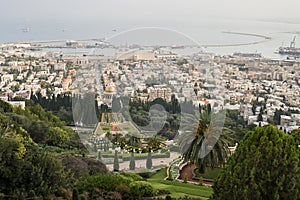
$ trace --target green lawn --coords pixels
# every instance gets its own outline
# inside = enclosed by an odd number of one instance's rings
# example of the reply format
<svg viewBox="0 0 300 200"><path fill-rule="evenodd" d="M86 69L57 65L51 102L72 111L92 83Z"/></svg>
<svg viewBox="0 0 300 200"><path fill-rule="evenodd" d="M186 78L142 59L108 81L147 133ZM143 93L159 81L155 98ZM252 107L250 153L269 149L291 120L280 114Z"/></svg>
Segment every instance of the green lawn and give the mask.
<svg viewBox="0 0 300 200"><path fill-rule="evenodd" d="M112 131L112 127L111 126L107 126L101 125L98 131L98 134L103 134L104 133L111 132Z"/></svg>
<svg viewBox="0 0 300 200"><path fill-rule="evenodd" d="M166 176L166 168L164 168L147 180L149 182L153 185L155 189L162 189L167 190L171 192L170 196L177 198L187 196L196 198L207 199L211 196L213 192L212 188L206 186L202 186L185 183L180 183L182 182L163 180Z"/></svg>
<svg viewBox="0 0 300 200"><path fill-rule="evenodd" d="M129 123L124 123L126 124L121 124L119 125L121 130L123 131L127 131L128 133L135 134L139 134L139 132Z"/></svg>

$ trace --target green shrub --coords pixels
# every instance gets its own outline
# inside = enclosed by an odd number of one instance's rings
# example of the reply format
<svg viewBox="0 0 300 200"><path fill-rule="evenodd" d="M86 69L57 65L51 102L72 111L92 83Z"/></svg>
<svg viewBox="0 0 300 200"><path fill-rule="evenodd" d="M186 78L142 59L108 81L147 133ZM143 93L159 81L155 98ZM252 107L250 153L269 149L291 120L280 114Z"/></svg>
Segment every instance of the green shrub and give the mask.
<svg viewBox="0 0 300 200"><path fill-rule="evenodd" d="M121 175L126 176L124 177L129 178L133 180L134 181L141 181L144 179L139 175L134 173L128 172L122 172Z"/></svg>
<svg viewBox="0 0 300 200"><path fill-rule="evenodd" d="M171 196L167 195L165 198L165 200L172 200Z"/></svg>
<svg viewBox="0 0 300 200"><path fill-rule="evenodd" d="M91 192L96 188L97 188L104 191L115 191L117 187L121 184L129 185L131 181L130 179L122 175L112 174L100 174L93 176L89 176L80 178L77 185L78 189L80 192L84 191Z"/></svg>
<svg viewBox="0 0 300 200"><path fill-rule="evenodd" d="M139 172L141 173L137 173L142 177L145 178L149 178L155 174L157 172Z"/></svg>
<svg viewBox="0 0 300 200"><path fill-rule="evenodd" d="M199 178L199 185L202 186L203 184L203 179L201 175Z"/></svg>
<svg viewBox="0 0 300 200"><path fill-rule="evenodd" d="M122 198L122 194L121 194L118 192L112 191L114 192L109 192L103 196L103 198L104 199L110 200L108 199L113 200L121 200L125 198ZM94 198L97 199L102 199L102 198Z"/></svg>
<svg viewBox="0 0 300 200"><path fill-rule="evenodd" d="M89 193L90 195L94 193L95 189L105 193L114 192L120 193L123 199L134 199L144 197L149 197L154 195L155 191L151 184L142 180L142 177L133 173L125 172L120 174L100 174L93 176L89 176L80 178L77 184L78 191L81 193L85 191Z"/></svg>
<svg viewBox="0 0 300 200"><path fill-rule="evenodd" d="M187 183L188 179L188 175L186 173L184 176L184 181L182 182Z"/></svg>
<svg viewBox="0 0 300 200"><path fill-rule="evenodd" d="M123 199L130 199L131 195L132 197L131 192L129 186L123 183L120 184L120 185L116 187L116 191L120 193L121 194Z"/></svg>
<svg viewBox="0 0 300 200"><path fill-rule="evenodd" d="M151 184L147 182L143 181L138 181L130 183L129 188L130 186L131 195L136 198L146 197L150 197L154 195L155 195L155 191Z"/></svg>

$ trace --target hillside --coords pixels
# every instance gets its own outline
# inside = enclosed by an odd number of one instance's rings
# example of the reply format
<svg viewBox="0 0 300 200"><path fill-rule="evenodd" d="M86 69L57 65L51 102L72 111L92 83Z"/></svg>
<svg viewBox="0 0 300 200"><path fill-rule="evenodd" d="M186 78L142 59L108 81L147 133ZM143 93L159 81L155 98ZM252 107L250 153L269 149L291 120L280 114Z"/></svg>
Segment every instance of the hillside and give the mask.
<svg viewBox="0 0 300 200"><path fill-rule="evenodd" d="M106 166L102 162L84 157L87 152L82 146L77 135L72 129L65 127L65 124L60 119L49 112L45 112L42 107L38 105L32 106L27 106L25 110L19 108L14 108L9 104L0 100L0 193L2 197L10 199L21 199L38 196L45 197L53 195L61 197L63 189L70 189L74 180L80 176L90 175L107 172Z"/></svg>

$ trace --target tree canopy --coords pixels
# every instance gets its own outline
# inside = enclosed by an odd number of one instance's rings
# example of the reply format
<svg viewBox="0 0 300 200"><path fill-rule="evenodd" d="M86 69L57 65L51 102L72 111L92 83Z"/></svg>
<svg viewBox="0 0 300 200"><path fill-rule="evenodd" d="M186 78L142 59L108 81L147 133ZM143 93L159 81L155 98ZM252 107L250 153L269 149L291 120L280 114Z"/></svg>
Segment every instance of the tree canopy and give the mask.
<svg viewBox="0 0 300 200"><path fill-rule="evenodd" d="M299 150L293 138L289 135L287 135L273 126L267 126L263 127L258 127L253 131L247 133L238 146L235 153L229 159L227 167L221 171L213 187L214 191L213 199L282 199L300 199L300 185Z"/></svg>
<svg viewBox="0 0 300 200"><path fill-rule="evenodd" d="M29 106L24 110L20 108L14 108L7 103L0 100L0 176L0 195L8 199L23 199L29 197L36 197L38 196L47 197L51 194L55 194L59 193L61 188L67 187L70 182L70 174L63 168L61 161L41 147L41 144L48 144L62 147L67 146L67 143L71 144L70 139L75 133L71 130L63 126L63 123L56 117L50 113L46 112L39 106Z"/></svg>
<svg viewBox="0 0 300 200"><path fill-rule="evenodd" d="M1 128L0 143L0 193L9 199L23 199L27 197L42 196L46 197L47 196L59 192L59 188L66 187L70 176L65 172L62 165L59 160L56 159L41 148L32 140L26 130L13 124L6 127L5 118L0 121Z"/></svg>

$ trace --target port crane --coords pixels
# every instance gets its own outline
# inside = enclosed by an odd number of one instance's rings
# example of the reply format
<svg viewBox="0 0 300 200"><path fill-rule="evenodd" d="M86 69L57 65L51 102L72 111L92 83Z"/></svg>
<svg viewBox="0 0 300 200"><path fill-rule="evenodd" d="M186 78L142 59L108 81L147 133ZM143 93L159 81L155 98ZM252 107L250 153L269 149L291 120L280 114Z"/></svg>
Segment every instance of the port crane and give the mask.
<svg viewBox="0 0 300 200"><path fill-rule="evenodd" d="M290 44L290 48L295 48L295 44L296 36L294 36L294 37Z"/></svg>

